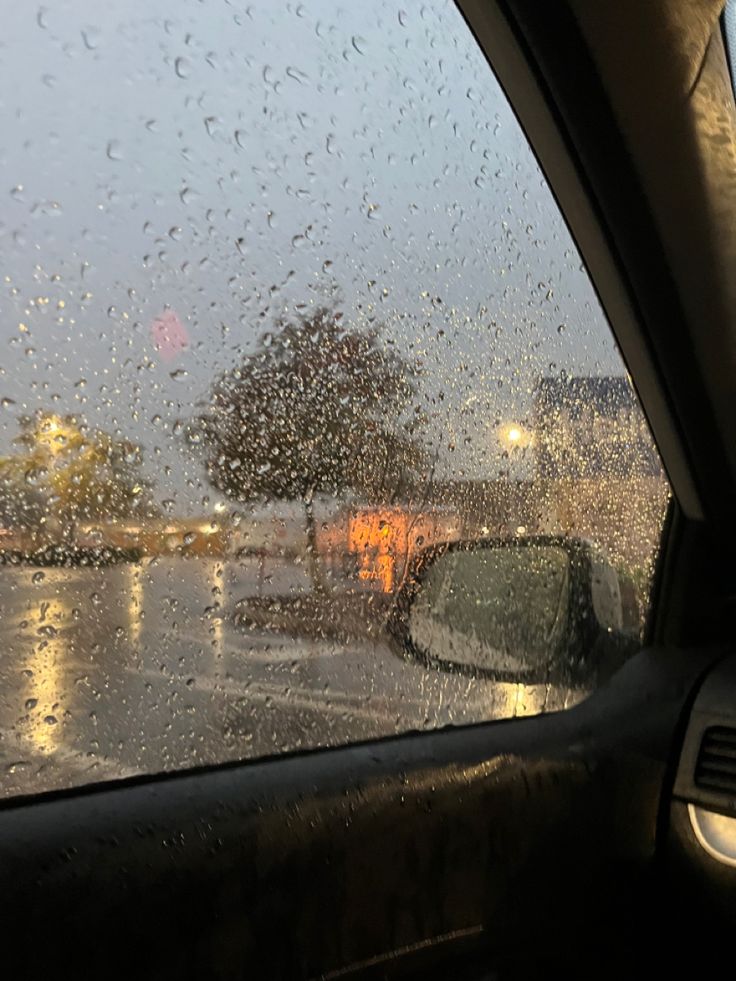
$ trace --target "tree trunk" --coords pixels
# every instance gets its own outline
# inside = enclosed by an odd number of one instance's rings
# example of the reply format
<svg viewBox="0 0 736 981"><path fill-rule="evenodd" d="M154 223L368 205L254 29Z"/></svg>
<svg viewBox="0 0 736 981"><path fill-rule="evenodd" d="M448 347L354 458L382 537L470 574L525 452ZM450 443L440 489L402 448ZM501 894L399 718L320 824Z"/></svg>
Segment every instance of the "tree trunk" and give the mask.
<svg viewBox="0 0 736 981"><path fill-rule="evenodd" d="M314 592L318 594L325 594L326 588L322 566L317 549L316 523L314 513L313 499L311 493L304 496L305 517L307 540L308 563Z"/></svg>

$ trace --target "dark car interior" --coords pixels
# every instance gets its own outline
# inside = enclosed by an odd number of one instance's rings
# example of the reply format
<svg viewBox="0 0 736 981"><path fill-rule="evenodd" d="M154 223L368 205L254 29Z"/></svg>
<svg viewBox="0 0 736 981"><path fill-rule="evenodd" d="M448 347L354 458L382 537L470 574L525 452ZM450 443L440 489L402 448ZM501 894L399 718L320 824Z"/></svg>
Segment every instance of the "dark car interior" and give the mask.
<svg viewBox="0 0 736 981"><path fill-rule="evenodd" d="M578 0L461 0L460 8L513 105L584 257L646 412L674 492L644 647L580 706L543 716L414 733L377 741L8 799L0 803L0 926L7 977L246 978L387 978L648 977L669 970L706 976L727 961L736 910L736 670L732 644L736 532L736 112L723 31L723 0L623 0L614 4Z"/></svg>

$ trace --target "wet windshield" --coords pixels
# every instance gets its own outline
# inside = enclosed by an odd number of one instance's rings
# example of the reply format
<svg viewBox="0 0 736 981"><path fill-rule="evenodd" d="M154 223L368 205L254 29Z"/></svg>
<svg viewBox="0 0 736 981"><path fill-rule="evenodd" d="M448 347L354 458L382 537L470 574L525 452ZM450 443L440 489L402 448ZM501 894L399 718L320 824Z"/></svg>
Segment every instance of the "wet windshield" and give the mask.
<svg viewBox="0 0 736 981"><path fill-rule="evenodd" d="M17 4L6 11L0 65L4 189L0 419L0 790L12 794L562 707L585 694L579 685L476 680L412 662L387 637L385 621L414 555L439 541L551 533L593 540L626 580L638 623L646 612L649 580L668 492L643 416L578 253L509 105L454 5L440 0L421 5L176 0L164 3L51 0L43 5Z"/></svg>

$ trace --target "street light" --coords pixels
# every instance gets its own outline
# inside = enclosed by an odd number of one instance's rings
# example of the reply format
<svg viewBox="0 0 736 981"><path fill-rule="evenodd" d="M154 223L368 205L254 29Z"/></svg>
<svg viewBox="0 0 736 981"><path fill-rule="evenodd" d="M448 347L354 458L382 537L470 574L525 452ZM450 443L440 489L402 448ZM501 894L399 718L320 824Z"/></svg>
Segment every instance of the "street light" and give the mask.
<svg viewBox="0 0 736 981"><path fill-rule="evenodd" d="M55 413L42 416L35 435L36 443L46 448L53 456L57 456L79 432L77 428L71 425L63 418Z"/></svg>
<svg viewBox="0 0 736 981"><path fill-rule="evenodd" d="M501 444L508 449L523 449L529 447L533 441L533 434L521 424L516 422L508 422L499 426L498 435Z"/></svg>

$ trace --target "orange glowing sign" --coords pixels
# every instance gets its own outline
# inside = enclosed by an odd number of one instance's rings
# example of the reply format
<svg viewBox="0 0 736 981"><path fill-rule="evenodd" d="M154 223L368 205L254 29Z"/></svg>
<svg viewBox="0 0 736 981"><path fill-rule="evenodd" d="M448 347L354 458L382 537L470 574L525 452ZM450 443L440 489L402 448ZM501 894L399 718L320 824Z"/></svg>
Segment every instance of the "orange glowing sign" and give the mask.
<svg viewBox="0 0 736 981"><path fill-rule="evenodd" d="M362 510L351 516L348 532L348 549L359 556L358 578L365 583L378 582L383 592L391 592L393 588L396 564L397 560L406 556L408 530L410 518L409 512L399 509L374 508Z"/></svg>

